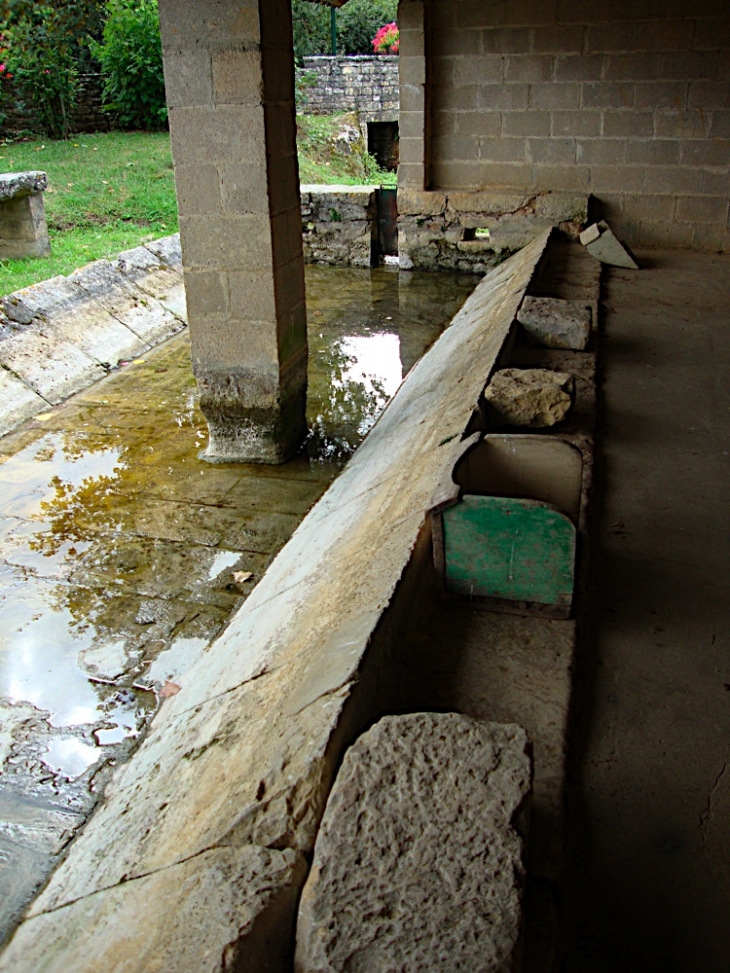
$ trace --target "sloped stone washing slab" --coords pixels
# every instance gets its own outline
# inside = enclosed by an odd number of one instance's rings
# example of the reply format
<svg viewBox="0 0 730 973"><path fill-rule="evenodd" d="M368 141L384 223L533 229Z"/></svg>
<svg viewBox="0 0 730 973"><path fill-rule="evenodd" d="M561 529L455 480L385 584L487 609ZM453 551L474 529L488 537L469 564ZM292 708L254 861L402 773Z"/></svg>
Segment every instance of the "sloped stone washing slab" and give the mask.
<svg viewBox="0 0 730 973"><path fill-rule="evenodd" d="M310 853L335 768L345 747L372 717L372 701L380 683L388 682L387 660L421 572L431 560L427 513L465 447L462 437L510 331L514 316L548 240L547 232L484 279L431 351L416 365L342 475L300 526L222 637L182 680L182 690L165 704L135 757L118 773L100 807L20 929L0 964L2 971L98 970L94 958L101 938L106 956L114 955L113 942L144 941L160 918L147 897L140 893L135 910L116 920L106 904L122 884L174 867L212 848L257 846ZM92 898L98 905L73 923L74 961L68 962L69 936L56 937L56 910ZM184 891L172 884L163 907L169 922L185 912ZM176 973L200 969L180 957ZM268 907L262 904L257 922L267 924ZM143 970L144 966L117 966L108 970ZM246 932L238 946L247 955ZM74 957L89 956L80 966Z"/></svg>

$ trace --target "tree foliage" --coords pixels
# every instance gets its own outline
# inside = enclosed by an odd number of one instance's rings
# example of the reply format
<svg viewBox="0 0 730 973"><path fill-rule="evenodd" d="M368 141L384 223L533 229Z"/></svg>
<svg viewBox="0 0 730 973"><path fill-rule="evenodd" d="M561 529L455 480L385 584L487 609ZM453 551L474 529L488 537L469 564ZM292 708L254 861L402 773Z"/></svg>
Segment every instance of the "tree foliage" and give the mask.
<svg viewBox="0 0 730 973"><path fill-rule="evenodd" d="M79 73L91 66L87 39L99 34L105 4L100 0L0 0L0 24L6 48L4 58L7 69L13 76L15 91L19 100L32 112L39 127L52 136L65 138L69 135L70 114L76 102L79 89Z"/></svg>
<svg viewBox="0 0 730 973"><path fill-rule="evenodd" d="M108 0L102 43L92 43L92 52L101 64L103 79L104 108L112 113L122 127L146 130L163 127L167 118L158 7L157 0Z"/></svg>
<svg viewBox="0 0 730 973"><path fill-rule="evenodd" d="M350 0L345 6L337 10L337 44L338 54L365 55L373 53L372 41L379 28L397 18L397 0ZM292 0L295 54L300 64L303 56L331 54L330 9L304 0Z"/></svg>

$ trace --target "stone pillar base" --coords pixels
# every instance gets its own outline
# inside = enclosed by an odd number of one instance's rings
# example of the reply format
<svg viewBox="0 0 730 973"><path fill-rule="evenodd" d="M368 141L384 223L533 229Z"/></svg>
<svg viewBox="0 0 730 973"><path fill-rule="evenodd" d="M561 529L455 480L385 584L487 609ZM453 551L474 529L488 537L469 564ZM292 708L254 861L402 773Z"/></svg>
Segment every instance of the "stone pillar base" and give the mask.
<svg viewBox="0 0 730 973"><path fill-rule="evenodd" d="M37 192L0 201L0 259L17 259L29 257L42 257L50 255L51 249L46 220L42 192Z"/></svg>
<svg viewBox="0 0 730 973"><path fill-rule="evenodd" d="M307 434L305 417L306 397L306 386L302 386L285 401L274 402L269 406L247 406L232 396L218 393L209 389L201 391L201 408L208 424L209 438L207 447L200 457L212 463L239 462L269 464L281 464L292 458L301 446Z"/></svg>

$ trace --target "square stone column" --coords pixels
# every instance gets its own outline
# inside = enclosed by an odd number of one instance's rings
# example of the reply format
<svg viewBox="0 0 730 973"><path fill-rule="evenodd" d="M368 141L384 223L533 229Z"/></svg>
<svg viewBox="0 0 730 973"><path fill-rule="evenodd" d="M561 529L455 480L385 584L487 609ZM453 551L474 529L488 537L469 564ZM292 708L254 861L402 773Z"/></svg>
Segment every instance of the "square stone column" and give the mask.
<svg viewBox="0 0 730 973"><path fill-rule="evenodd" d="M400 0L398 7L398 20L400 35L399 69L400 83L400 119L399 123L400 157L398 171L398 188L422 190L431 188L430 140L431 136L431 85L429 55L429 41L431 10L431 0Z"/></svg>
<svg viewBox="0 0 730 973"><path fill-rule="evenodd" d="M290 0L159 0L167 98L180 221L184 274L194 369L210 434L206 455L210 460L282 463L294 453L306 434L307 339L294 97L294 65Z"/></svg>

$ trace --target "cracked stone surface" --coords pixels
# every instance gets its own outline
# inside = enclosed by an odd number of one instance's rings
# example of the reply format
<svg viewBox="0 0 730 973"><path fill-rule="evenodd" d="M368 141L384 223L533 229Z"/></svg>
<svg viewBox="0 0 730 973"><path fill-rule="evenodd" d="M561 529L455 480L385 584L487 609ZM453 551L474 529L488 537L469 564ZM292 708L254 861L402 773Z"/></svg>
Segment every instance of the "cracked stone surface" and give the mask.
<svg viewBox="0 0 730 973"><path fill-rule="evenodd" d="M569 373L547 369L526 369L508 368L495 372L485 392L485 398L491 409L495 422L509 426L543 428L555 425L566 417L572 405L574 390L574 378Z"/></svg>
<svg viewBox="0 0 730 973"><path fill-rule="evenodd" d="M479 973L511 970L521 925L522 841L512 821L531 788L526 732L519 726L483 722L457 714L418 713L384 718L359 738L347 752L328 801L315 848L313 864L299 904L295 973L341 973L352 970L388 970Z"/></svg>
<svg viewBox="0 0 730 973"><path fill-rule="evenodd" d="M3 969L32 969L37 973L100 973L104 971L160 973L183 969L203 973L232 973L243 968L262 970L286 959L288 943L271 935L271 929L289 923L306 865L303 857L290 850L278 851L255 847L211 849L188 861L106 890L28 922L0 959ZM123 939L104 937L103 929L110 924L127 925L135 934ZM180 897L183 907L171 913L166 906L171 896ZM141 900L148 904L141 928L138 905Z"/></svg>
<svg viewBox="0 0 730 973"><path fill-rule="evenodd" d="M577 302L551 298L526 296L516 318L529 337L548 347L581 351L586 348L591 334L591 308Z"/></svg>

